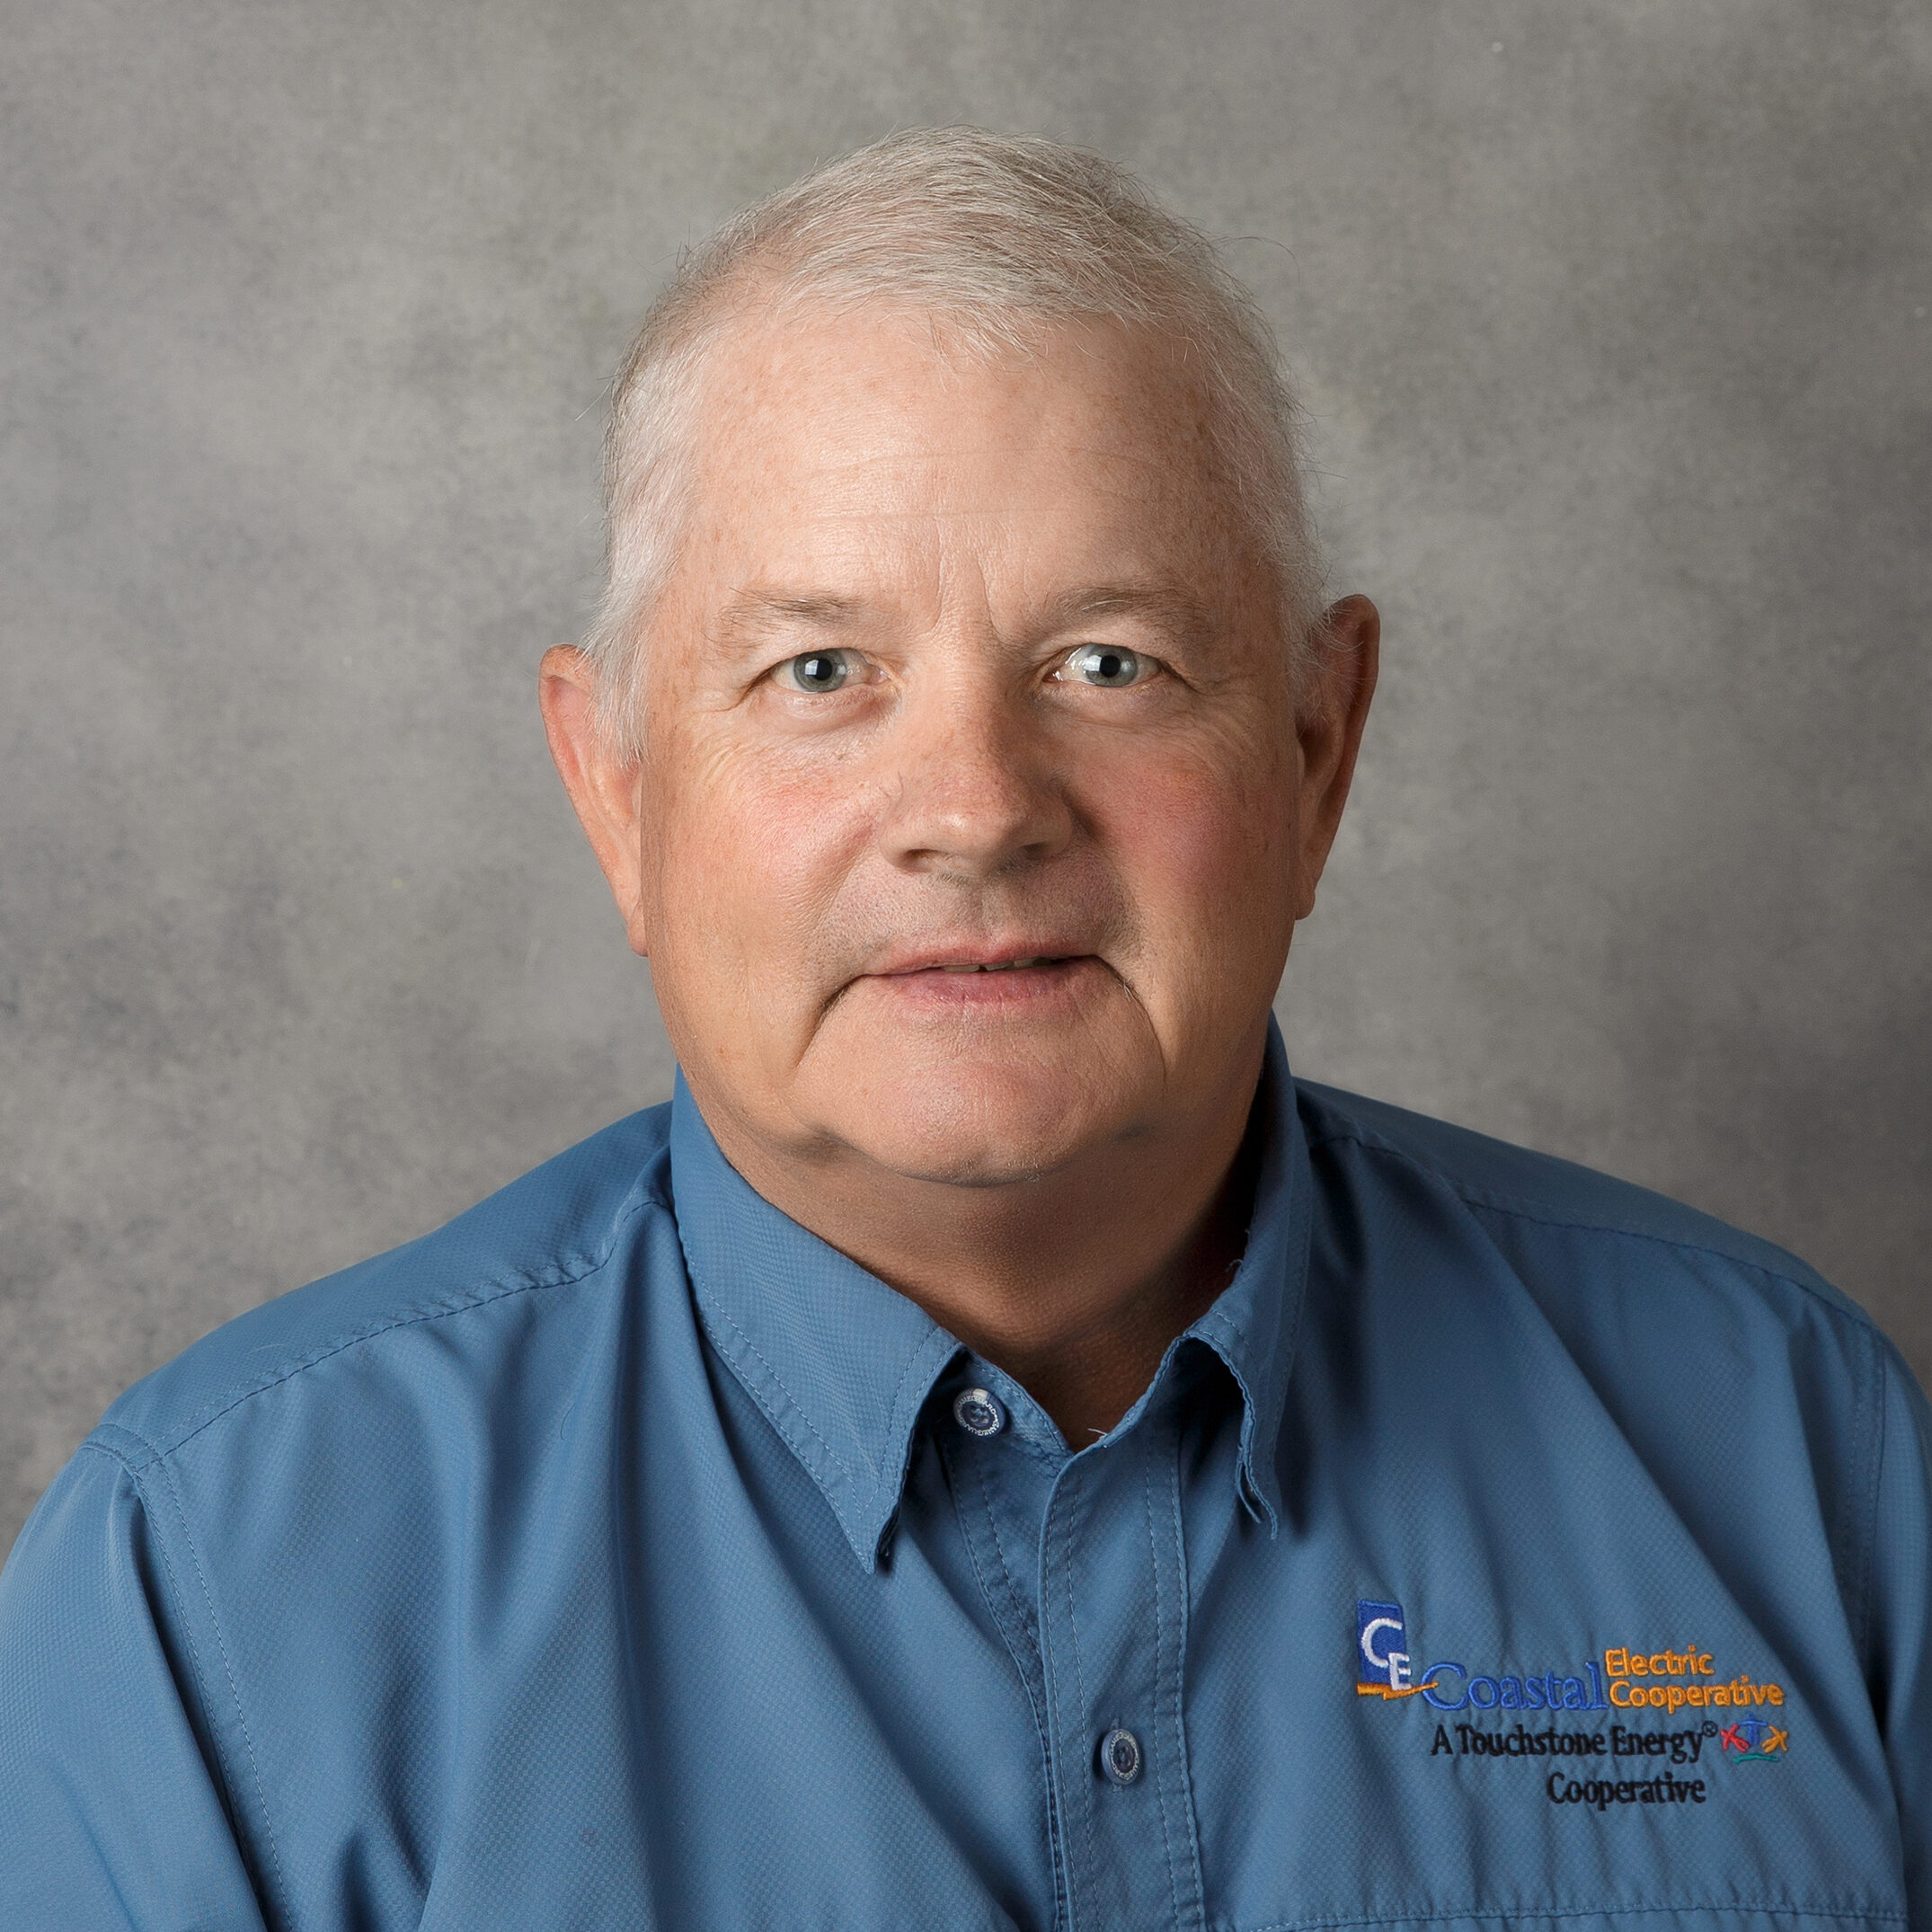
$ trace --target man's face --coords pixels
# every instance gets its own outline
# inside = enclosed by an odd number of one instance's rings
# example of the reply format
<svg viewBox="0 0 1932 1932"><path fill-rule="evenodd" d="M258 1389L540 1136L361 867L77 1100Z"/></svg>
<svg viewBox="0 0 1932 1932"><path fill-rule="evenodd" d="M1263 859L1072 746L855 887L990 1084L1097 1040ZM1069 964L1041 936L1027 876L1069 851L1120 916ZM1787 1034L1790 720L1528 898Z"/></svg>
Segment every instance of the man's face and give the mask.
<svg viewBox="0 0 1932 1932"><path fill-rule="evenodd" d="M747 326L725 342L707 369L694 510L677 568L652 619L647 661L645 752L634 773L634 849L609 869L687 1076L722 1137L790 1160L858 1157L904 1175L972 1184L1026 1179L1133 1137L1183 1133L1246 1097L1295 919L1307 909L1333 821L1310 790L1271 585L1217 473L1200 396L1157 344L1115 328L1059 329L1029 354L974 358L925 313L882 308Z"/></svg>

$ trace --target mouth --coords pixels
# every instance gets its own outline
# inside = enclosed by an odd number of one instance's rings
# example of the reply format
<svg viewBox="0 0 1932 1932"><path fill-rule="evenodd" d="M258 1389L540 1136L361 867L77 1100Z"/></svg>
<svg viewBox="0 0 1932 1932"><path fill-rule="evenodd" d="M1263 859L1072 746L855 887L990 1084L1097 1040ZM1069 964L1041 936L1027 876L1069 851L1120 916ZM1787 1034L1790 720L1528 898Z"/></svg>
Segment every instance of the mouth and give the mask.
<svg viewBox="0 0 1932 1932"><path fill-rule="evenodd" d="M871 987L873 997L886 997L897 1009L940 1015L982 1010L1008 1016L1034 1012L1043 1015L1093 992L1092 975L1106 970L1093 953L999 947L979 954L945 949L883 962L852 984Z"/></svg>
<svg viewBox="0 0 1932 1932"><path fill-rule="evenodd" d="M937 962L932 967L909 969L913 971L935 970L949 974L996 973L1021 970L1032 968L1058 966L1067 963L1071 955L1058 956L1041 955L999 961L987 961L951 962Z"/></svg>
<svg viewBox="0 0 1932 1932"><path fill-rule="evenodd" d="M961 935L905 945L871 964L868 977L900 984L918 979L970 979L981 977L1051 974L1054 970L1094 962L1094 954L1058 935L1033 935L988 941Z"/></svg>

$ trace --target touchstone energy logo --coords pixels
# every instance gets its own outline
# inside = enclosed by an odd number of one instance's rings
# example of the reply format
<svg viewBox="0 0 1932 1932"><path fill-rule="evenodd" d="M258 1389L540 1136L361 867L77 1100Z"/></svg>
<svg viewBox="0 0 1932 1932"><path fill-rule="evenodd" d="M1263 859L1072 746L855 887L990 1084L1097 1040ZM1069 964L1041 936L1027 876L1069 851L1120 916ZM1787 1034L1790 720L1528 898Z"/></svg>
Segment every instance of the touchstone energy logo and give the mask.
<svg viewBox="0 0 1932 1932"><path fill-rule="evenodd" d="M1767 1762L1780 1759L1788 1750L1787 1732L1767 1720L1747 1716L1723 1726L1718 1732L1721 1753L1727 1763Z"/></svg>

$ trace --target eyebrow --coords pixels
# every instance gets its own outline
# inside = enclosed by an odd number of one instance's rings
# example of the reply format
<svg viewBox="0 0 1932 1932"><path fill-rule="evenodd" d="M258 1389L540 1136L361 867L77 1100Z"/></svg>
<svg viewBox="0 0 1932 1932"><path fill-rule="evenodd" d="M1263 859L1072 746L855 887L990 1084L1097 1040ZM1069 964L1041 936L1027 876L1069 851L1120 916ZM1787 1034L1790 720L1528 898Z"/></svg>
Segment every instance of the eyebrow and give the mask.
<svg viewBox="0 0 1932 1932"><path fill-rule="evenodd" d="M864 613L857 601L833 594L788 594L740 589L729 600L720 616L718 630L728 637L757 633L784 623L802 623L829 628L839 628L859 621Z"/></svg>
<svg viewBox="0 0 1932 1932"><path fill-rule="evenodd" d="M1165 583L1121 583L1077 587L1050 600L1026 628L1045 637L1077 627L1083 621L1120 615L1143 617L1175 638L1198 643L1215 629L1201 602L1181 586ZM835 631L864 623L872 612L864 601L833 593L797 593L742 589L731 598L719 616L716 635L731 643L750 642L770 629L798 624Z"/></svg>
<svg viewBox="0 0 1932 1932"><path fill-rule="evenodd" d="M1043 630L1050 632L1076 626L1084 619L1119 615L1143 616L1176 636L1192 641L1207 635L1213 628L1201 602L1180 586L1162 583L1093 586L1072 590L1053 600L1041 614Z"/></svg>

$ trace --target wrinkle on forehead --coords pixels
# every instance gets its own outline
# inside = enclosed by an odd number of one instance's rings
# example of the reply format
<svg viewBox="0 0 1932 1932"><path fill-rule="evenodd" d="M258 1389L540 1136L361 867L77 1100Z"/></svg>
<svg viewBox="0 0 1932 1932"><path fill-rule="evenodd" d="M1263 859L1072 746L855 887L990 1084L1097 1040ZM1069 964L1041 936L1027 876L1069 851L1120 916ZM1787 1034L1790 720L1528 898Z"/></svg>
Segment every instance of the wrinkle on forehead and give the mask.
<svg viewBox="0 0 1932 1932"><path fill-rule="evenodd" d="M1156 634L1197 643L1239 626L1251 595L1243 528L1197 408L1190 376L1138 331L1060 327L1027 355L964 357L935 334L931 318L874 312L834 319L820 312L780 332L750 325L721 346L713 368L696 495L661 631L733 659L785 634L857 642L867 629L926 631L965 620L1020 643L1114 615L1144 618Z"/></svg>

